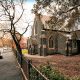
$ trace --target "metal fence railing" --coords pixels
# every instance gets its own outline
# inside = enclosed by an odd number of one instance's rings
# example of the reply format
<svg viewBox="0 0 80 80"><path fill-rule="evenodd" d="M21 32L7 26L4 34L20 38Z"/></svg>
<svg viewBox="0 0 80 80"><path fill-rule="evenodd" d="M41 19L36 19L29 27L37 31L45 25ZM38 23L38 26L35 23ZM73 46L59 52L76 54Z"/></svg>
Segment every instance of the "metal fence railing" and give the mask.
<svg viewBox="0 0 80 80"><path fill-rule="evenodd" d="M40 71L32 64L32 61L28 59L27 59L26 58L22 56L22 59L21 59L21 55L18 52L16 52L16 56L19 63L24 73L26 78L29 80L50 80L42 74ZM22 61L21 61L22 60ZM24 80L25 80L25 79Z"/></svg>
<svg viewBox="0 0 80 80"><path fill-rule="evenodd" d="M30 80L50 80L42 74L35 66L30 63Z"/></svg>

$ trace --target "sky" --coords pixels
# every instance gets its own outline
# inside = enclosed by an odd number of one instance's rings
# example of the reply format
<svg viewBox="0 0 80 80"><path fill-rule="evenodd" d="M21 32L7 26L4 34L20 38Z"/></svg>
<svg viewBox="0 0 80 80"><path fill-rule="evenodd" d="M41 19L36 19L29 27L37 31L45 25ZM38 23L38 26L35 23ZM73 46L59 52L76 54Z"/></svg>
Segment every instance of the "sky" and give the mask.
<svg viewBox="0 0 80 80"><path fill-rule="evenodd" d="M24 13L21 19L19 20L19 22L15 25L16 26L16 29L18 32L23 33L25 31L25 28L27 27L27 23L30 23L31 26L34 20L34 14L31 13L31 10L33 8L33 5L35 3L35 0L25 0L23 7L25 10ZM10 29L11 27L10 27L10 22L9 21L3 21L4 19L6 19L6 16L2 16L2 17L0 17L0 20L1 20L0 23L1 26L0 26L0 31L1 29ZM15 14L15 20L14 20L14 23L19 18L22 11L21 11L22 10L20 5L16 5L16 10L15 11L16 11L16 14ZM27 32L24 34L25 37L29 37L31 35L31 27L28 28ZM0 10L3 9L0 7ZM2 35L0 35L0 38ZM3 14L3 13L0 13ZM12 11L12 10L11 10ZM13 13L13 12L12 13ZM3 19L3 20L2 19ZM7 26L6 26L7 25Z"/></svg>
<svg viewBox="0 0 80 80"><path fill-rule="evenodd" d="M27 0L27 2L32 2L32 3L36 0Z"/></svg>
<svg viewBox="0 0 80 80"><path fill-rule="evenodd" d="M31 12L32 7L33 9L33 5L35 2L35 0L27 0L26 5L27 3L27 12L26 10L27 13L25 14L29 15L27 17L27 21L31 22L31 20L33 23L34 18L34 16ZM23 35L29 37L31 34L31 27L29 27L28 32L27 30L26 34ZM32 23L31 23L31 24L32 24Z"/></svg>
<svg viewBox="0 0 80 80"><path fill-rule="evenodd" d="M33 4L35 3L35 0L27 0L24 4L24 8L25 10L22 18L18 24L18 27L16 29L21 33L23 33L25 29L23 29L27 26L27 22L31 23L30 24L31 26L34 20L34 14L31 13L31 9L33 8ZM27 31L24 35L24 37L29 37L31 34L31 27L29 27ZM19 28L22 26L23 26L23 28ZM22 23L22 24L21 25L21 23Z"/></svg>

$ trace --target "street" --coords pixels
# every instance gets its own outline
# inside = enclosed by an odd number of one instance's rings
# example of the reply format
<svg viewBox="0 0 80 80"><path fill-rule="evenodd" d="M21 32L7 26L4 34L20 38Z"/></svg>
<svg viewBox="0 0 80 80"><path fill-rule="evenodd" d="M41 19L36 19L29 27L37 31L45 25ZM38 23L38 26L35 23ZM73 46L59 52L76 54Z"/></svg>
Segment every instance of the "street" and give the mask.
<svg viewBox="0 0 80 80"><path fill-rule="evenodd" d="M7 49L5 53L3 52L1 52L1 54L3 57L3 59L0 59L0 80L22 80L22 76L21 71L19 67L15 56L13 52L8 50Z"/></svg>

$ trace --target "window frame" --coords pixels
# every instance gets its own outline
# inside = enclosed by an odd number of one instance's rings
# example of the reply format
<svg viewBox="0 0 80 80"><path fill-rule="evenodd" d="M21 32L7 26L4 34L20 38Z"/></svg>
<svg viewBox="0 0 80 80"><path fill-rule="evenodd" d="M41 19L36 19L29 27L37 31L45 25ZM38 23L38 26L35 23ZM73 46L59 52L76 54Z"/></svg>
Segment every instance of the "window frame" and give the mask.
<svg viewBox="0 0 80 80"><path fill-rule="evenodd" d="M48 40L48 48L50 49L54 49L54 39L52 35L51 35Z"/></svg>

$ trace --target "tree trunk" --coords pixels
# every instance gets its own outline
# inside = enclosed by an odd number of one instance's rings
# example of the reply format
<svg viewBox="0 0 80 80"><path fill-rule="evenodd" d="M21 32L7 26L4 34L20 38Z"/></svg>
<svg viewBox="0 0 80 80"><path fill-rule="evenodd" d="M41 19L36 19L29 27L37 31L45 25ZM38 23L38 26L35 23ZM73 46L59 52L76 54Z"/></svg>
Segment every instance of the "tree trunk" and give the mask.
<svg viewBox="0 0 80 80"><path fill-rule="evenodd" d="M13 39L15 43L17 50L21 57L21 61L20 62L22 68L22 53L21 48L19 43L16 39L16 36L15 36L11 33ZM19 56L19 58L20 58L20 57Z"/></svg>

